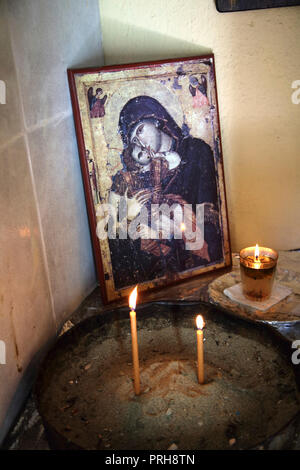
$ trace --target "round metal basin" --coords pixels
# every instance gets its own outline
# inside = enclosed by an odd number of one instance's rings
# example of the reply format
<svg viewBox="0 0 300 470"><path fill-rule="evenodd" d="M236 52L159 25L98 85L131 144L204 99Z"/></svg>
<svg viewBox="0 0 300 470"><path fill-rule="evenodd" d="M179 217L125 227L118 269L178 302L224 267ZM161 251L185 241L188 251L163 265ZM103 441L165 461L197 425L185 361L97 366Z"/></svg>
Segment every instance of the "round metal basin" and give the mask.
<svg viewBox="0 0 300 470"><path fill-rule="evenodd" d="M137 313L141 385L141 396L135 396L133 387L129 309L123 308L89 318L76 326L60 338L44 362L38 378L35 391L39 410L45 424L49 441L52 448L151 450L167 449L171 446L186 450L203 449L243 449L255 447L274 436L296 416L299 410L298 378L292 363L290 346L267 326L253 324L225 315L215 308L199 303L171 303L158 302L138 306ZM197 381L195 316L200 312L205 320L204 338L205 370L205 385L199 385Z"/></svg>

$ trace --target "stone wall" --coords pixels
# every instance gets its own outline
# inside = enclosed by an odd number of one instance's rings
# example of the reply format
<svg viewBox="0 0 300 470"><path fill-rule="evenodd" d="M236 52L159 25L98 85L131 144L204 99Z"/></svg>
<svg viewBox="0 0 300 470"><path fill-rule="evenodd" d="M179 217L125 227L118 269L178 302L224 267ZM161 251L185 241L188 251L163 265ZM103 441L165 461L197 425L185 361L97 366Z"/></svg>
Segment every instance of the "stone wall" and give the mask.
<svg viewBox="0 0 300 470"><path fill-rule="evenodd" d="M31 384L39 354L55 335L61 325L94 287L96 283L95 271L92 251L66 72L67 68L98 65L103 64L98 0L0 0L0 79L6 90L5 104L0 104L0 214L0 341L5 344L6 353L5 364L0 361L0 444L18 411Z"/></svg>

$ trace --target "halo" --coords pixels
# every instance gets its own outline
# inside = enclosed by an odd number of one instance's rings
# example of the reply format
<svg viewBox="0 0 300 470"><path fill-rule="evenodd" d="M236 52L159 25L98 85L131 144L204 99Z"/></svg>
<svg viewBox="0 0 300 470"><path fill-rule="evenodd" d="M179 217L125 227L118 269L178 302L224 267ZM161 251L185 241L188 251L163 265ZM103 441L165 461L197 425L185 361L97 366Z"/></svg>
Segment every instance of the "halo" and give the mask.
<svg viewBox="0 0 300 470"><path fill-rule="evenodd" d="M141 80L142 79L133 81L132 85L127 82L122 83L118 83L118 88L110 95L105 108L105 115L103 119L103 128L106 142L109 143L110 147L123 149L123 145L121 137L118 131L119 116L122 109L129 100L135 97L143 95L155 98L167 111L175 121L180 128L183 124L183 113L180 102L175 93L169 90L167 86L153 79Z"/></svg>

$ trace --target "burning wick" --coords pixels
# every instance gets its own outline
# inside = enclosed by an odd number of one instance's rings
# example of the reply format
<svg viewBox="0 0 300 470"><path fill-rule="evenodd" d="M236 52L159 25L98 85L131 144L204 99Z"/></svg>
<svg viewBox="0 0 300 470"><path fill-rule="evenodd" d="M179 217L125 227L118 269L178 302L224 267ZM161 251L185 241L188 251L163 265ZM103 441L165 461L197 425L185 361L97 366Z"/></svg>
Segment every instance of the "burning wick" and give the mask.
<svg viewBox="0 0 300 470"><path fill-rule="evenodd" d="M258 261L259 259L259 248L258 244L256 244L255 249L255 261Z"/></svg>
<svg viewBox="0 0 300 470"><path fill-rule="evenodd" d="M182 232L185 231L185 227L186 228L184 223L182 222L180 226Z"/></svg>
<svg viewBox="0 0 300 470"><path fill-rule="evenodd" d="M199 314L196 318L197 332L197 349L198 369L197 368L198 376L198 382L201 384L205 383L204 382L204 364L203 343L203 328L205 324L202 316Z"/></svg>
<svg viewBox="0 0 300 470"><path fill-rule="evenodd" d="M136 306L137 294L137 285L130 294L129 301L129 306L131 310L130 313L131 328L132 344L132 355L133 361L134 383L134 390L136 395L140 395L140 384L139 365L138 348L137 335L136 314L135 310Z"/></svg>

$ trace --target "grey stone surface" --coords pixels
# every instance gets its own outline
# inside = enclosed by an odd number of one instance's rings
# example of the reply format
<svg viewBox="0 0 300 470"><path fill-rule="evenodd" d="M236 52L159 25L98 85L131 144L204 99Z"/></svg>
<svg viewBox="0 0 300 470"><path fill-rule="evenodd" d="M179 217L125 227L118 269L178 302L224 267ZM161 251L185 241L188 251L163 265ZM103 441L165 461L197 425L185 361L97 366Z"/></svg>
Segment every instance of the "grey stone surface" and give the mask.
<svg viewBox="0 0 300 470"><path fill-rule="evenodd" d="M84 196L72 116L40 128L29 134L29 143L33 170L39 204L49 269L52 295L58 324L65 320L68 315L73 312L95 284L95 276L93 258Z"/></svg>
<svg viewBox="0 0 300 470"><path fill-rule="evenodd" d="M51 309L50 298L44 264L36 207L24 141L22 137L0 155L1 192L3 205L1 229L1 240L6 249L3 253L3 259L7 260L7 266L1 265L1 280L2 302L7 296L11 297L12 308L15 321L14 329L18 343L18 354L25 359L27 350L34 351L42 347L50 332L54 333L54 324Z"/></svg>
<svg viewBox="0 0 300 470"><path fill-rule="evenodd" d="M6 90L6 104L0 104L0 147L4 145L13 137L21 131L21 124L19 98L16 74L14 64L10 38L10 34L7 19L6 2L2 0L0 2L0 80L4 81Z"/></svg>
<svg viewBox="0 0 300 470"><path fill-rule="evenodd" d="M283 322L296 322L300 320L300 277L299 268L295 266L300 263L300 253L296 252L287 252L279 251L279 257L276 271L275 284L276 282L290 290L290 294L278 302L272 305L267 310L261 310L248 303L240 303L226 296L224 291L241 282L240 273L240 264L238 255L233 255L232 260L233 260L232 271L217 278L210 284L208 290L210 302L229 310L235 315L244 317L252 321Z"/></svg>
<svg viewBox="0 0 300 470"><path fill-rule="evenodd" d="M71 109L66 72L67 68L97 65L101 65L103 61L101 48L100 17L98 0L39 0L10 0L8 6L14 51L19 71L19 78L25 114L26 127L29 128L60 113Z"/></svg>
<svg viewBox="0 0 300 470"><path fill-rule="evenodd" d="M46 438L43 424L32 397L29 397L23 412L20 416L14 428L8 438L5 447L11 450L49 450L49 446Z"/></svg>
<svg viewBox="0 0 300 470"><path fill-rule="evenodd" d="M52 311L49 291L44 262L41 237L39 229L36 207L24 139L21 137L11 145L0 152L0 178L1 188L0 211L1 215L0 234L1 257L0 268L0 338L6 343L6 364L0 366L0 423L3 421L8 407L23 373L36 351L41 348L48 338L55 335L55 325ZM0 425L0 439L5 430Z"/></svg>

